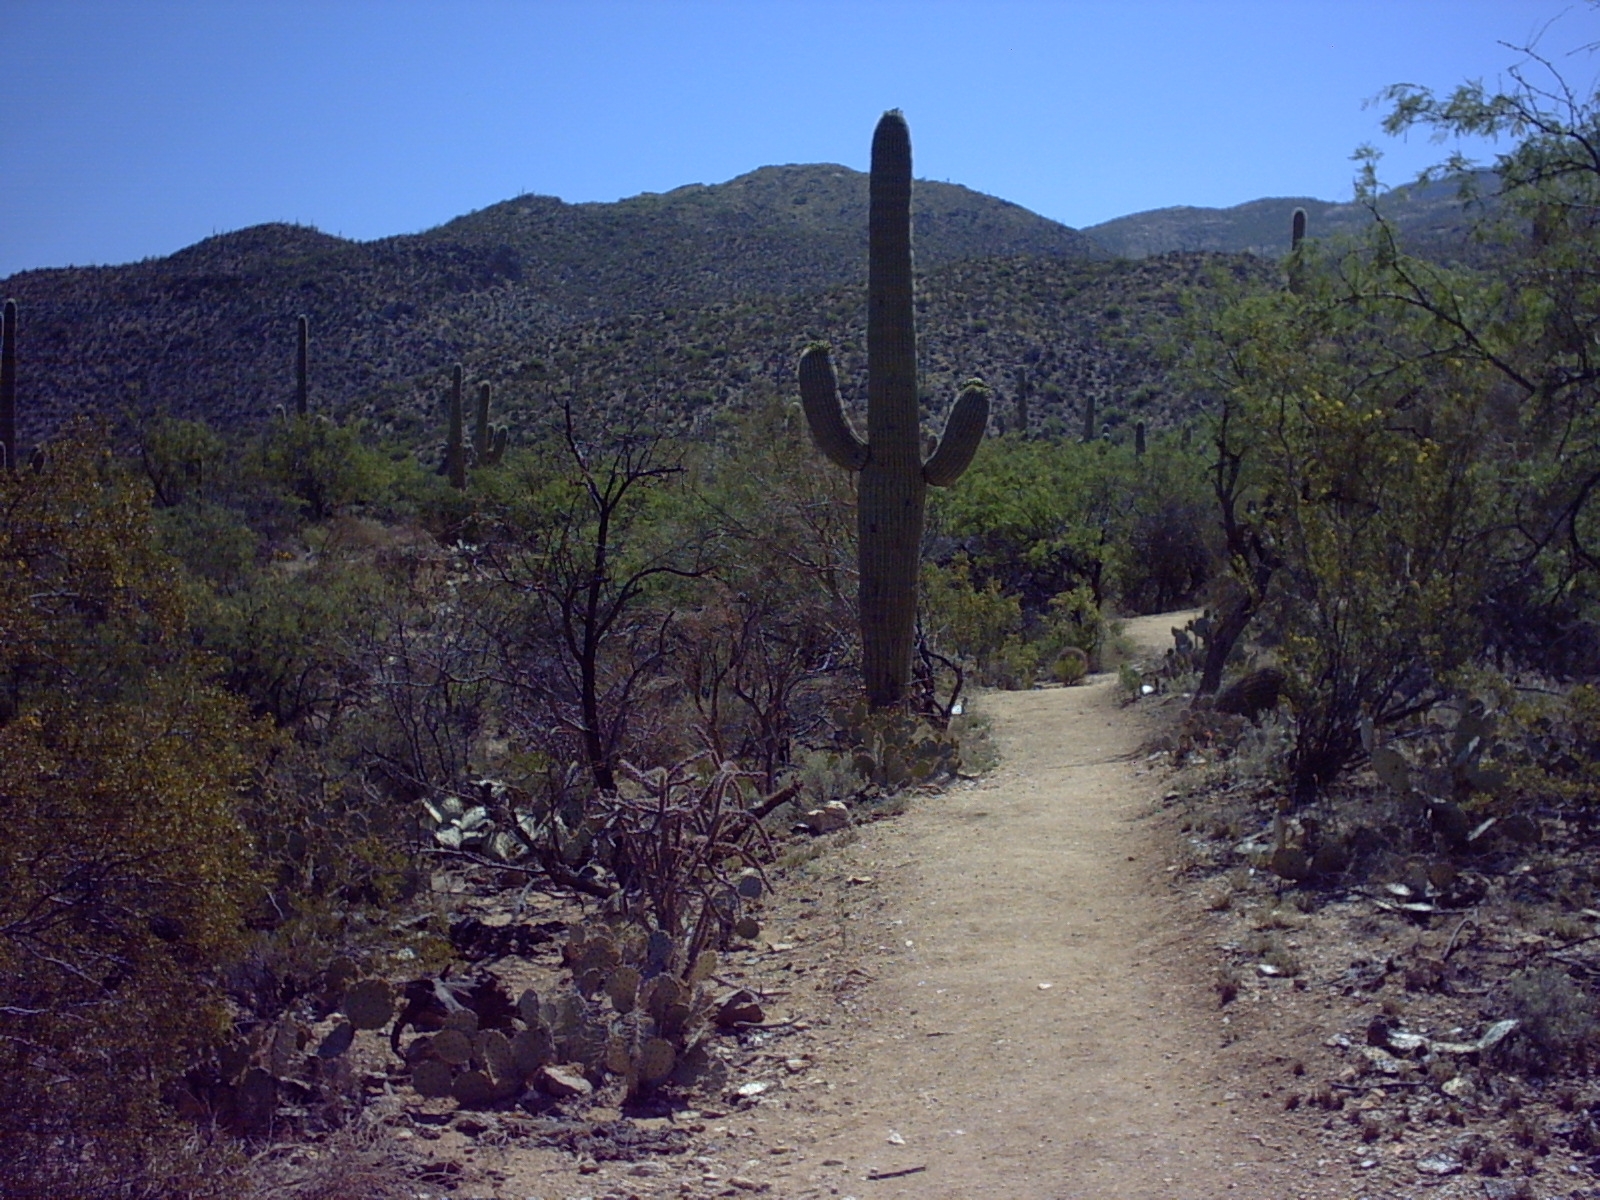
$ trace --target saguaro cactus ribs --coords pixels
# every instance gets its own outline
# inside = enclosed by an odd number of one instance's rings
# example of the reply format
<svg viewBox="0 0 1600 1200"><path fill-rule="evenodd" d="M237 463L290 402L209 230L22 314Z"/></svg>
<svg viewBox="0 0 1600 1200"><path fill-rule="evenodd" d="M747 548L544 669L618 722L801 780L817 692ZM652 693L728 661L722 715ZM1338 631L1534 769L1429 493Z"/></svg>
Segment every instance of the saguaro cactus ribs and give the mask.
<svg viewBox="0 0 1600 1200"><path fill-rule="evenodd" d="M965 385L948 419L944 435L926 463L922 461L917 396L910 215L911 161L909 131L902 113L893 109L880 119L872 144L869 211L868 438L863 443L845 418L827 346L811 345L800 358L799 375L803 404L814 439L833 463L858 473L859 608L863 643L863 669L868 701L875 709L899 704L909 676L917 605L916 590L927 486L948 486L966 470L980 443L988 421L989 391L979 380Z"/></svg>

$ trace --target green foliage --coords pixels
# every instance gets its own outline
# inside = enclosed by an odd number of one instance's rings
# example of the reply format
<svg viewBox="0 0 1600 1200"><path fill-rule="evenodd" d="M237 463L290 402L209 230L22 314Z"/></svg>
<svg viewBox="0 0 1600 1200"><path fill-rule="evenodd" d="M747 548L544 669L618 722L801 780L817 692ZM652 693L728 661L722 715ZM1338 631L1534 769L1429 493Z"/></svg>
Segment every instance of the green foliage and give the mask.
<svg viewBox="0 0 1600 1200"><path fill-rule="evenodd" d="M362 444L358 424L335 424L323 416L303 417L298 415L273 421L259 443L253 465L258 478L314 521L324 520L351 504L378 497L387 476L382 458Z"/></svg>
<svg viewBox="0 0 1600 1200"><path fill-rule="evenodd" d="M1042 620L1053 597L1083 585L1101 602L1113 599L1134 612L1161 611L1188 600L1211 574L1214 553L1208 544L1203 459L1168 438L1155 439L1142 458L1123 446L1086 445L1060 440L1007 438L980 449L959 490L937 493L930 507L930 530L937 545L948 539L970 560L970 572L983 586L995 579L1004 594L1017 597L1025 617Z"/></svg>
<svg viewBox="0 0 1600 1200"><path fill-rule="evenodd" d="M97 439L78 430L56 439L47 469L0 475L0 664L0 761L6 765L2 807L7 831L0 853L0 1035L12 1052L0 1089L0 1135L9 1151L0 1162L0 1189L28 1193L29 1172L76 1161L88 1172L112 1163L135 1167L160 1124L159 1089L220 1030L223 1015L214 972L240 949L240 906L254 879L238 805L265 745L238 705L212 682L212 666L185 635L185 610L170 561L156 549L147 502L118 472Z"/></svg>
<svg viewBox="0 0 1600 1200"><path fill-rule="evenodd" d="M1077 646L1069 646L1061 652L1052 668L1052 673L1058 682L1070 686L1080 683L1087 676L1089 669L1088 655Z"/></svg>
<svg viewBox="0 0 1600 1200"><path fill-rule="evenodd" d="M139 429L140 460L160 507L170 508L191 500L199 501L209 498L218 491L221 477L227 466L226 446L221 437L207 423L163 416L144 422Z"/></svg>
<svg viewBox="0 0 1600 1200"><path fill-rule="evenodd" d="M929 639L943 650L971 663L981 673L985 673L1009 638L1020 632L1022 620L1020 600L1002 593L999 579L991 578L980 588L972 584L970 559L963 553L957 553L948 566L925 563L922 574L923 627Z"/></svg>

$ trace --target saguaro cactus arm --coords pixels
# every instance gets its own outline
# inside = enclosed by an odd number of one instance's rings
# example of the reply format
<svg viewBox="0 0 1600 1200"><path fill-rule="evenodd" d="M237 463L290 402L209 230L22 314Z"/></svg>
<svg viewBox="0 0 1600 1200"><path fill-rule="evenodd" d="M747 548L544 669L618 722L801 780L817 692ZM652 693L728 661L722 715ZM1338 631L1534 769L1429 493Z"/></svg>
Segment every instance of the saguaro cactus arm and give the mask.
<svg viewBox="0 0 1600 1200"><path fill-rule="evenodd" d="M479 384L479 392L473 444L475 466L495 466L501 461L508 441L508 429L504 426L491 424L489 418L491 386L487 381Z"/></svg>
<svg viewBox="0 0 1600 1200"><path fill-rule="evenodd" d="M827 347L819 343L807 348L800 361L799 378L803 406L813 438L825 455L838 466L851 471L859 471L868 461L868 448L851 427L844 413L836 378Z"/></svg>
<svg viewBox="0 0 1600 1200"><path fill-rule="evenodd" d="M981 381L973 380L965 384L948 418L943 436L923 468L923 478L927 484L940 487L948 486L957 481L970 464L981 443L988 423L991 391Z"/></svg>

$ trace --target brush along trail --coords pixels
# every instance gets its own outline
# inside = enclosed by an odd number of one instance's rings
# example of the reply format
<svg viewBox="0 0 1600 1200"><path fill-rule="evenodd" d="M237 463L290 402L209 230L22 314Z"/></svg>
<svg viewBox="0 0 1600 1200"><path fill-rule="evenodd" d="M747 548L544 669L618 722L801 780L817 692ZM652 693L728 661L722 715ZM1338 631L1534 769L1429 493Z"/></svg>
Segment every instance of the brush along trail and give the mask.
<svg viewBox="0 0 1600 1200"><path fill-rule="evenodd" d="M473 1155L506 1196L709 1196L760 1193L784 1197L1172 1200L1323 1198L1347 1194L1330 1166L1282 1120L1282 1098L1263 1094L1258 1072L1232 1057L1199 924L1169 886L1170 834L1148 817L1159 808L1164 781L1146 767L1139 747L1151 730L1140 706L1122 707L1114 675L1100 675L1077 687L985 694L974 705L991 719L1001 762L988 776L912 801L906 814L833 837L837 845L786 872L757 949L728 957L724 981L761 989L770 1027L747 1032L732 1057L745 1093L697 1112L642 1122L652 1134L689 1133L689 1151L586 1163L581 1177L570 1156L535 1149L518 1136ZM1130 620L1125 631L1145 656L1157 657L1187 613Z"/></svg>

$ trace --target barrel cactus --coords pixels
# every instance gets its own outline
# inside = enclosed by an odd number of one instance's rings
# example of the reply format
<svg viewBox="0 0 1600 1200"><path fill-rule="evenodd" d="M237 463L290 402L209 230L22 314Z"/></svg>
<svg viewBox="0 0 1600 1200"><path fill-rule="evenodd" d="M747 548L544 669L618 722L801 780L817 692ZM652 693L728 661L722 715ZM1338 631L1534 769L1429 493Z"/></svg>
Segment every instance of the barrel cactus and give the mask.
<svg viewBox="0 0 1600 1200"><path fill-rule="evenodd" d="M835 464L858 473L859 616L863 643L863 670L868 701L876 709L900 704L909 678L917 605L917 583L927 486L948 486L961 477L977 450L988 422L989 390L978 380L967 384L954 404L943 437L925 463L922 457L918 408L910 217L911 157L908 126L902 114L894 109L881 118L873 139L870 178L868 316L868 439L863 443L844 415L834 369L826 345L814 344L804 352L798 369L802 401L815 442Z"/></svg>

